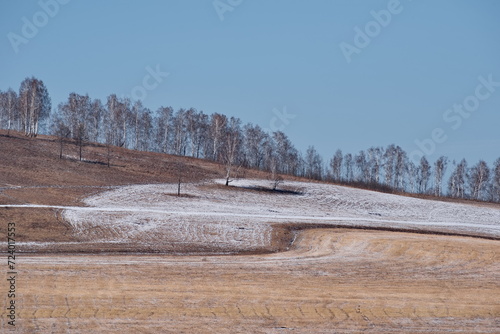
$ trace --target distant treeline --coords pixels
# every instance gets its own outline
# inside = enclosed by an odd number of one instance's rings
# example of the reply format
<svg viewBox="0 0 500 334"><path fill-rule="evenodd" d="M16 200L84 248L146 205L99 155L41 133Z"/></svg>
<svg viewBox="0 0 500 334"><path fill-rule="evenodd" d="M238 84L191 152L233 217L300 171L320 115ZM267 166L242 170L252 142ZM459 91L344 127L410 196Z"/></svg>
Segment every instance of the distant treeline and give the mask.
<svg viewBox="0 0 500 334"><path fill-rule="evenodd" d="M0 127L7 130L23 131L27 136L36 137L43 123L43 133L58 136L61 143L61 157L64 142L72 141L81 148L91 142L137 150L158 152L206 159L225 164L228 181L235 168L240 166L269 172L271 177L276 180L283 174L354 185L365 188L390 192L403 192L488 201L500 202L500 157L490 168L485 161L480 161L470 167L465 159L459 162L451 162L443 155L431 164L424 156L417 164L410 160L407 153L400 146L372 147L354 155L337 150L327 164L312 145L304 154L298 151L284 132L280 131L269 133L257 125L242 123L240 119L217 113L208 115L193 108L174 110L170 107L161 107L153 111L143 106L142 102L110 95L105 102L72 92L65 101L52 110L50 97L42 80L31 77L22 82L18 93L11 89L0 93ZM444 180L446 169L450 167L448 180Z"/></svg>

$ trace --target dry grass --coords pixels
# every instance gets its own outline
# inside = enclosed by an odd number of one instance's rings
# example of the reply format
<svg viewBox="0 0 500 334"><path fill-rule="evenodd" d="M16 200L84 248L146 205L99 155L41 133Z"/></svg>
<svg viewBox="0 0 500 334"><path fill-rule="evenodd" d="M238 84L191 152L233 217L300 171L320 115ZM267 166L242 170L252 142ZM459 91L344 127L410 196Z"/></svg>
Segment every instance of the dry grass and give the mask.
<svg viewBox="0 0 500 334"><path fill-rule="evenodd" d="M22 269L19 279L20 300L19 333L88 333L92 332L109 333L342 333L363 332L378 333L497 332L500 313L498 273L499 265L498 242L471 238L420 235L400 233L316 229L303 232L292 251L267 255L215 257L127 256L31 256L21 258Z"/></svg>
<svg viewBox="0 0 500 334"><path fill-rule="evenodd" d="M0 203L28 202L33 200L40 201L48 200L42 204L54 203L54 198L46 197L48 189L52 192L60 191L56 198L67 204L83 196L98 191L100 187L105 187L134 184L177 182L180 166L182 182L193 182L209 178L219 178L225 176L224 166L205 160L148 152L142 152L113 147L112 152L111 167L107 168L107 148L101 145L89 145L84 148L83 161L76 159L78 155L78 147L71 143L65 144L64 159L59 159L59 144L56 137L40 136L35 139L25 137L18 133L11 132L10 136L6 136L6 131L0 130L0 188L19 188L15 190L3 191L0 196ZM259 171L240 169L240 175L248 177L261 177L266 178L267 174ZM40 191L39 195L32 193Z"/></svg>

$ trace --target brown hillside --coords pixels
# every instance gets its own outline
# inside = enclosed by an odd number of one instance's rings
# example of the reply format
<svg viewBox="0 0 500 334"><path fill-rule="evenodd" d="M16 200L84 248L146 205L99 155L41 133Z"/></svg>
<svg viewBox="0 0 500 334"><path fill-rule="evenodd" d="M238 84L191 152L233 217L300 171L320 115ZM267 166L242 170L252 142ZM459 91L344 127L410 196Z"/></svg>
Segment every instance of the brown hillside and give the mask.
<svg viewBox="0 0 500 334"><path fill-rule="evenodd" d="M83 148L83 160L79 162L79 149L73 142L64 143L63 158L59 159L59 139L51 136L40 136L36 138L27 138L20 133L10 132L10 137L5 130L0 130L0 191L0 204L18 204L23 203L61 205L76 204L78 198L99 191L104 187L131 184L176 182L180 169L183 182L192 182L210 178L224 177L224 166L205 160L157 153L137 151L115 147L111 148L110 168L107 165L107 148L100 144L89 144ZM239 169L240 176L253 177L267 177L266 173L250 170Z"/></svg>

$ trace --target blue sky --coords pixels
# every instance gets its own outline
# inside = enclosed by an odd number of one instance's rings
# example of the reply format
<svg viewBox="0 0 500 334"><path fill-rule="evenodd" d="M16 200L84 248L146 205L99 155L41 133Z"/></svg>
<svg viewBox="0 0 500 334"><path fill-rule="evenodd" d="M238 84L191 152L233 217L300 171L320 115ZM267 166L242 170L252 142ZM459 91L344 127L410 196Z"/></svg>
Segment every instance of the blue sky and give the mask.
<svg viewBox="0 0 500 334"><path fill-rule="evenodd" d="M33 75L45 82L51 96L54 109L72 91L104 100L110 94L131 95L135 87L142 86L149 69L170 73L154 89L148 90L143 103L152 110L160 106L193 107L206 113L220 112L268 128L282 128L301 151L313 144L327 161L338 148L354 154L371 146L401 145L408 152L425 152L431 161L443 154L453 159L467 158L471 163L483 158L490 164L500 156L500 82L500 53L500 1L415 1L251 0L220 0L214 4L214 0L112 1L55 0L29 1L0 0L0 90L17 89L24 78ZM457 113L452 106L469 103L470 112ZM340 45L349 45L358 51L346 57ZM277 115L284 111L291 116L282 122ZM26 23L38 25L36 33L25 27ZM484 88L485 80L494 83ZM439 135L431 139L436 128ZM416 140L424 144L417 147Z"/></svg>

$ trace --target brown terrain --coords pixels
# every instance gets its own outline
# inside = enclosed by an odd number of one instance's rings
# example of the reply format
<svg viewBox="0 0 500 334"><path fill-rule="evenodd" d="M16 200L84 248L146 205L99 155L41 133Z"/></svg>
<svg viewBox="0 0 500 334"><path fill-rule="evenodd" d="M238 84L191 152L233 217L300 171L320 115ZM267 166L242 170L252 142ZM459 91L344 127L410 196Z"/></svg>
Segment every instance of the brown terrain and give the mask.
<svg viewBox="0 0 500 334"><path fill-rule="evenodd" d="M203 249L192 255L178 255L179 249L145 246L139 241L98 247L80 236L57 208L7 208L0 208L0 221L4 262L4 283L0 284L2 332L33 333L399 333L498 333L500 329L500 261L498 240L474 237L326 227L318 225L274 224L271 247L242 253L230 248L230 255L220 255L220 249ZM180 174L183 184L224 176L223 166L203 160L112 148L111 167L107 167L107 148L99 145L84 146L84 161L78 161L78 147L69 143L64 145L64 158L59 160L59 144L56 138L43 136L33 139L0 131L0 205L25 204L84 206L84 198L122 185L176 183ZM7 223L15 223L17 248L16 261L16 327L8 324L8 308ZM267 178L267 173L240 169L240 177ZM28 243L48 244L41 251L29 251Z"/></svg>

